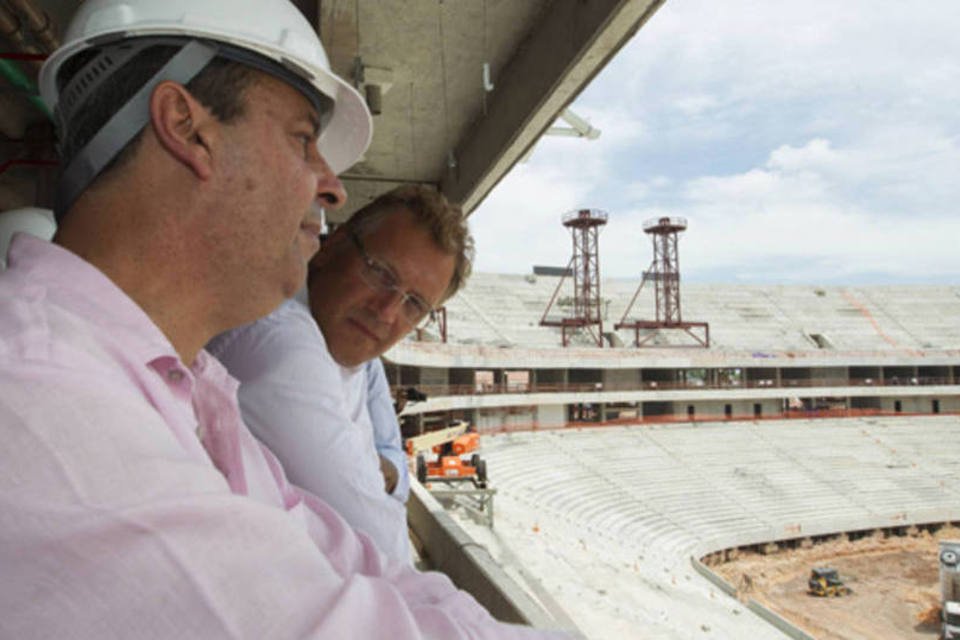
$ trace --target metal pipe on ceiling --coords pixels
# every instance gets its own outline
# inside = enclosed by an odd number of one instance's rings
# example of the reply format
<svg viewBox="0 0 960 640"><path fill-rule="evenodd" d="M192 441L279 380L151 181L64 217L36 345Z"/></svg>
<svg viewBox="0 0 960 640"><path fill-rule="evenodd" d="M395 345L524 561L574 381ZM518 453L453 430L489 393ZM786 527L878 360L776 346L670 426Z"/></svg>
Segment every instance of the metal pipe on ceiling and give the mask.
<svg viewBox="0 0 960 640"><path fill-rule="evenodd" d="M0 176L9 169L16 166L23 166L37 168L48 168L58 166L58 161L36 159L23 158L19 159L13 159L0 163Z"/></svg>
<svg viewBox="0 0 960 640"><path fill-rule="evenodd" d="M16 88L25 92L28 101L48 117L52 119L51 113L43 101L38 94L37 88L33 81L15 64L5 59L0 58L0 74L5 78Z"/></svg>
<svg viewBox="0 0 960 640"><path fill-rule="evenodd" d="M16 51L20 52L39 53L37 49L29 45L26 40L20 19L13 12L7 5L0 3L0 35L11 43Z"/></svg>
<svg viewBox="0 0 960 640"><path fill-rule="evenodd" d="M24 72L16 63L9 61L13 56L0 59L0 73L11 85L25 93L26 100L47 117L51 119L51 114L39 96L34 79L42 63L43 51L28 41L24 31L24 20L35 38L50 52L60 44L53 32L53 25L46 12L36 9L30 0L8 0L9 4L0 2L0 34L13 45L15 53L27 56L26 65L33 73ZM12 110L3 110L0 114L0 130L9 137L19 138L26 126L22 115ZM15 7L16 12L11 9L11 4Z"/></svg>
<svg viewBox="0 0 960 640"><path fill-rule="evenodd" d="M23 136L26 125L25 118L22 110L16 107L21 103L19 98L12 96L4 96L2 102L8 103L0 111L0 133L11 139L18 139ZM5 4L0 4L0 36L9 42L17 52L24 52L30 48L24 37L19 19L15 16ZM17 81L23 78L23 72L13 63L6 60L0 60L0 74L7 78L10 84L23 91L23 85ZM35 89L30 93L36 93Z"/></svg>
<svg viewBox="0 0 960 640"><path fill-rule="evenodd" d="M22 140L26 134L27 118L32 107L28 107L22 96L10 91L8 92L0 92L0 143L5 138L14 141Z"/></svg>
<svg viewBox="0 0 960 640"><path fill-rule="evenodd" d="M59 47L60 43L50 16L44 10L37 8L31 0L7 0L8 4L25 19L30 31L45 53L51 53Z"/></svg>
<svg viewBox="0 0 960 640"><path fill-rule="evenodd" d="M30 62L39 62L41 63L47 59L48 55L40 53L25 53L5 52L0 54L0 59L12 60Z"/></svg>

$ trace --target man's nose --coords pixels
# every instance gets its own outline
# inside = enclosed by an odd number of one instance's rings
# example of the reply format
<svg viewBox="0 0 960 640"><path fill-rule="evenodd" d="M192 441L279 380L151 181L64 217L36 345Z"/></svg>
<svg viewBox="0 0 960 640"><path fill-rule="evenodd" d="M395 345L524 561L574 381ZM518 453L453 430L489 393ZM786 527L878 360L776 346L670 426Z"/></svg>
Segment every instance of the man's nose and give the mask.
<svg viewBox="0 0 960 640"><path fill-rule="evenodd" d="M323 157L318 155L314 163L317 176L317 181L316 198L322 208L329 210L333 210L341 208L346 202L347 198L347 194L343 185L339 179L331 169Z"/></svg>

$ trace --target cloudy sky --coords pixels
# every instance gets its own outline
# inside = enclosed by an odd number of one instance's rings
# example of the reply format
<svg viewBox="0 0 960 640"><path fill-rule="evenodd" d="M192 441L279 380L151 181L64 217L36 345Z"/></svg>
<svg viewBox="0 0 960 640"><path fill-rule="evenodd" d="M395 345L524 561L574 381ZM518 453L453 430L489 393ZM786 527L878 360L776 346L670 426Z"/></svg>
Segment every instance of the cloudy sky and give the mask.
<svg viewBox="0 0 960 640"><path fill-rule="evenodd" d="M566 265L571 253L569 233L560 223L562 213L584 207L607 210L610 221L599 236L603 276L638 277L652 259L651 241L641 230L644 220L665 215L686 217L690 226L680 241L681 272L687 282L861 284L884 283L960 283L960 0L803 0L669 0L582 94L572 108L604 133L596 142L545 136L527 163L518 165L470 217L478 247L477 271L528 273L532 264Z"/></svg>

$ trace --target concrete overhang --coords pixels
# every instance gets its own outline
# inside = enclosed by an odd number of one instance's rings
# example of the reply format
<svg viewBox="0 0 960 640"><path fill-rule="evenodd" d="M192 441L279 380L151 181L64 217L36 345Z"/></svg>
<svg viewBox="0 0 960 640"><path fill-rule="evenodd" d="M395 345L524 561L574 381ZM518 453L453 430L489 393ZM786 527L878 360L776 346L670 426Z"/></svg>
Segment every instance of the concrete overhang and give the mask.
<svg viewBox="0 0 960 640"><path fill-rule="evenodd" d="M355 84L364 94L372 86L381 111L374 118L374 140L364 159L341 176L351 198L346 208L330 216L338 222L381 193L401 183L433 184L469 213L509 171L574 98L666 0L525 0L521 2L442 2L435 0L358 0L354 2L319 1L315 20L335 71ZM309 0L300 0L301 7L309 17Z"/></svg>
<svg viewBox="0 0 960 640"><path fill-rule="evenodd" d="M373 141L365 157L341 176L350 196L346 207L328 216L337 223L377 196L399 184L416 183L437 187L470 213L607 62L656 11L665 0L527 0L518 1L450 0L292 0L320 35L334 71L354 85L376 109ZM25 147L39 139L40 151L30 151L32 156L53 156L53 136L49 118L29 102L23 91L5 91L0 98L0 141ZM17 169L0 178L0 195L7 207L36 200L47 205L53 191L44 187L40 196L32 197L37 183L51 180L34 169ZM59 35L80 2L76 0L32 0L51 18ZM39 63L15 63L35 83Z"/></svg>
<svg viewBox="0 0 960 640"><path fill-rule="evenodd" d="M550 126L560 113L666 0L596 0L588 3L560 0L553 3L534 26L522 47L518 49L500 75L498 89L489 102L489 109L459 141L455 151L456 167L446 172L440 188L450 199L461 203L466 211L472 211Z"/></svg>

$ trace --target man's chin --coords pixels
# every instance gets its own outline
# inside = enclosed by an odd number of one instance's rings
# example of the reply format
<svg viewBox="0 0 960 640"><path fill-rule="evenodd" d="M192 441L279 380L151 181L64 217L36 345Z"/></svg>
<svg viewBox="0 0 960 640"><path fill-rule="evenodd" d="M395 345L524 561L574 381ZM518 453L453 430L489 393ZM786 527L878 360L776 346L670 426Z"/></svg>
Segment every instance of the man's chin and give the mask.
<svg viewBox="0 0 960 640"><path fill-rule="evenodd" d="M282 288L282 299L285 300L293 297L306 285L307 265L306 261L300 261L295 269L291 270L289 277L285 279Z"/></svg>
<svg viewBox="0 0 960 640"><path fill-rule="evenodd" d="M232 305L230 315L222 319L221 326L215 328L218 333L254 322L270 314L286 299L278 295L269 297L265 296L255 297L249 296L240 304Z"/></svg>

